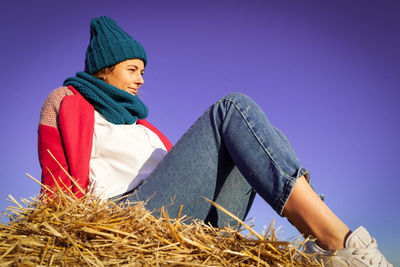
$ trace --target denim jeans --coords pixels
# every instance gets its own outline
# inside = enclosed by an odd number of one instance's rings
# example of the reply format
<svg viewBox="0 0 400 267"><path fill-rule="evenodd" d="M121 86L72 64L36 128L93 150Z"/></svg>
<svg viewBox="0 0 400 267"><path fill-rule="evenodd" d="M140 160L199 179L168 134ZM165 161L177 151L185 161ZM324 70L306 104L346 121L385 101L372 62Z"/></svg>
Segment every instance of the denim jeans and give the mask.
<svg viewBox="0 0 400 267"><path fill-rule="evenodd" d="M155 210L167 205L173 200L173 205L168 208L168 213L172 218L177 216L181 205L183 205L182 213L208 222L215 226L223 226L228 223L234 222L229 216L210 205L203 197L213 200L240 218L245 219L252 203L256 192L281 216L285 205L298 178L304 175L309 179L309 174L307 170L302 168L294 150L282 132L271 125L265 114L253 100L244 94L233 93L219 100L204 113L183 136L159 164L146 181L132 191L124 194L129 201L146 200L151 196L146 206L150 210Z"/></svg>

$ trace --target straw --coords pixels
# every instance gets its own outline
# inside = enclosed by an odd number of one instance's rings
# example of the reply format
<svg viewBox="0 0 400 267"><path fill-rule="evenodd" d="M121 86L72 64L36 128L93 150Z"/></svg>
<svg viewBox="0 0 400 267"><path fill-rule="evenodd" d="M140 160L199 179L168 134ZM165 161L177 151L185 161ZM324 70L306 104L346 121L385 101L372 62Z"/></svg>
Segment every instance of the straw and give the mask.
<svg viewBox="0 0 400 267"><path fill-rule="evenodd" d="M244 222L216 203L207 200L217 208L229 215L243 225L240 229L228 227L216 228L196 219L191 219L180 213L177 219L169 217L167 207L160 208L161 217L156 217L146 209L144 202L127 203L130 205L117 205L113 202L102 200L93 195L86 194L80 199L75 199L68 190L64 191L59 187L52 189L52 199L43 193L36 198L17 200L10 195L9 200L14 206L8 207L9 223L0 223L0 266L295 266L323 266L314 258L301 252L304 242L278 241L272 223L264 236L260 235ZM241 233L244 228L252 234L250 238Z"/></svg>

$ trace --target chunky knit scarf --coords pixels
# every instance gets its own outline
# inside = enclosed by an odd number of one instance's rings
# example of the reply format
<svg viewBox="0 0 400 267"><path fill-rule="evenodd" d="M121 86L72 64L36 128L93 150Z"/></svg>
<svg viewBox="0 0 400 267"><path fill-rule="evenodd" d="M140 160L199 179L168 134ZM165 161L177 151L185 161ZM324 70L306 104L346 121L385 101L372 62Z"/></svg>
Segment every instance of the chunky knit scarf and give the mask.
<svg viewBox="0 0 400 267"><path fill-rule="evenodd" d="M147 117L148 113L148 107L136 96L124 91L88 74L84 72L78 72L75 77L69 77L64 82L64 86L72 85L87 101L93 105L95 109L100 113L110 122L114 124L133 124L139 119L143 119Z"/></svg>

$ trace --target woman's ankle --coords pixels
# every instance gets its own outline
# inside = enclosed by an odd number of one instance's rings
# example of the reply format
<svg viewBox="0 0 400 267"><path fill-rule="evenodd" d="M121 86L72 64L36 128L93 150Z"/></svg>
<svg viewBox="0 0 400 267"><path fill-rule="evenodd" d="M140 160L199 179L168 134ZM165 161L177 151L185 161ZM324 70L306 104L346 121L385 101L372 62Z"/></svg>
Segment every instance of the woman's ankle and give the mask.
<svg viewBox="0 0 400 267"><path fill-rule="evenodd" d="M349 230L345 235L341 234L340 234L336 236L331 236L327 238L326 235L324 238L318 239L316 241L317 245L323 249L329 251L334 251L342 249L345 247L345 243L347 238L352 232Z"/></svg>

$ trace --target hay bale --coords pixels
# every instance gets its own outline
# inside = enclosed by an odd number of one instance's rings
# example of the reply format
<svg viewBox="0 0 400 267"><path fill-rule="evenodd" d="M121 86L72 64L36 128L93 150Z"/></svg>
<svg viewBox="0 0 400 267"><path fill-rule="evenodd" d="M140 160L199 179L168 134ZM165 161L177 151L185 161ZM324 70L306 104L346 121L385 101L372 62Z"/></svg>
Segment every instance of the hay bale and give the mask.
<svg viewBox="0 0 400 267"><path fill-rule="evenodd" d="M250 227L239 220L243 227L239 230L235 227L214 228L200 221L181 216L174 219L169 218L166 207L159 210L161 216L155 216L145 209L143 202L133 203L128 207L118 206L113 202L101 200L92 195L87 194L80 200L59 188L52 199L43 194L37 198L21 199L22 205L10 195L9 199L16 205L8 207L10 222L0 224L0 266L196 266L322 266L316 260L301 252L302 243L296 241L292 242L279 241L272 226L262 235L258 234ZM251 232L247 236L241 233L245 227Z"/></svg>

